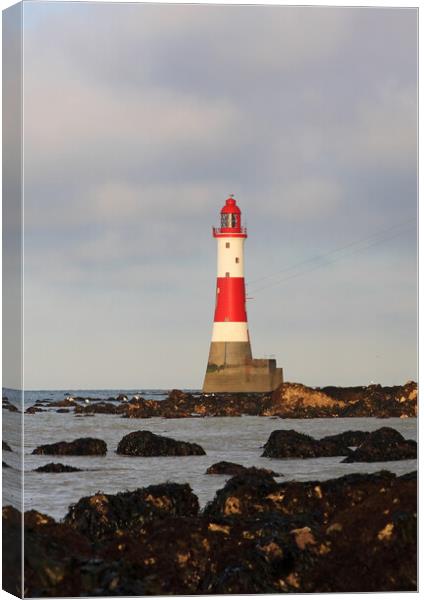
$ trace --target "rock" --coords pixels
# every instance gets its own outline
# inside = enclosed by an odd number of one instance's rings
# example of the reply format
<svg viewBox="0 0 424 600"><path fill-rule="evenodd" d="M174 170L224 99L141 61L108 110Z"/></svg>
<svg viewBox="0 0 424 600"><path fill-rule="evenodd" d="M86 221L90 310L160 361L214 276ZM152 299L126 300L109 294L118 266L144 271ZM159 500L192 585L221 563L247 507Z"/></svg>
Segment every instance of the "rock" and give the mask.
<svg viewBox="0 0 424 600"><path fill-rule="evenodd" d="M321 390L310 388L301 384L284 382L272 394L268 402L268 405L263 414L268 415L277 415L284 418L311 418L336 416L340 408L339 402Z"/></svg>
<svg viewBox="0 0 424 600"><path fill-rule="evenodd" d="M218 490L213 501L207 504L204 511L206 515L217 517L251 517L268 513L290 516L294 528L306 525L311 526L317 520L322 523L328 520L335 511L347 508L363 501L367 496L383 487L391 486L396 477L392 474L384 471L372 475L364 474L354 474L321 482L317 481L302 482L288 481L278 483L272 478L259 477L254 475L247 475L237 476L230 479L222 489ZM311 515L307 523L302 524L301 519L306 515ZM294 523L295 518L299 520Z"/></svg>
<svg viewBox="0 0 424 600"><path fill-rule="evenodd" d="M70 508L64 522L59 523L37 511L25 512L25 592L27 597L77 597L137 595L152 596L271 593L320 593L412 591L417 589L416 528L417 481L415 476L399 478L386 471L371 475L350 475L327 481L291 482L277 483L270 477L247 474L232 478L216 495L212 503L199 513L197 499L188 485L166 484L113 495L98 494L82 499ZM3 511L3 532L7 557L3 556L7 569L5 587L16 591L20 573L20 541L21 513L7 506ZM239 508L225 513L227 507Z"/></svg>
<svg viewBox="0 0 424 600"><path fill-rule="evenodd" d="M43 409L38 406L34 406L36 405L30 407L24 412L27 414L33 414L41 412L45 412Z"/></svg>
<svg viewBox="0 0 424 600"><path fill-rule="evenodd" d="M208 394L192 394L178 390L171 390L164 401L147 400L135 395L130 402L122 402L117 411L126 418L149 418L157 415L166 418L179 418L192 416L238 416L245 415L278 416L282 418L307 418L360 416L395 417L417 416L417 383L409 382L403 386L382 387L377 385L346 388L333 387L319 388L311 388L298 383L285 382L272 393Z"/></svg>
<svg viewBox="0 0 424 600"><path fill-rule="evenodd" d="M181 516L194 517L198 514L199 508L198 500L188 484L169 483L167 484L155 485L129 492L124 492L113 495L98 493L93 496L83 498L70 508L65 518L65 523L75 528L92 539L101 538L121 530L130 530L141 528L147 521L174 516Z"/></svg>
<svg viewBox="0 0 424 600"><path fill-rule="evenodd" d="M117 453L132 456L175 456L202 455L206 454L202 447L198 444L180 441L154 434L149 431L135 431L123 437L118 446Z"/></svg>
<svg viewBox="0 0 424 600"><path fill-rule="evenodd" d="M317 440L307 435L299 433L293 430L277 430L272 432L264 447L264 451L262 456L273 458L304 458L317 457L340 456L347 455L349 451L348 447L340 441L335 440Z"/></svg>
<svg viewBox="0 0 424 600"><path fill-rule="evenodd" d="M417 443L412 440L405 440L403 436L397 431L389 427L383 427L369 434L365 440L354 451L350 451L348 455L343 461L344 463L359 462L375 462L412 459L417 457Z"/></svg>
<svg viewBox="0 0 424 600"><path fill-rule="evenodd" d="M59 463L49 463L39 467L33 470L36 472L57 473L72 472L79 472L83 470L72 466L66 465Z"/></svg>
<svg viewBox="0 0 424 600"><path fill-rule="evenodd" d="M308 577L304 579L304 591L325 593L362 592L413 591L417 588L416 564L417 560L417 542L416 538L417 520L416 480L406 480L402 478L394 478L389 485L381 486L352 506L336 508L323 534L322 543L325 553L318 555L315 563L308 571Z"/></svg>
<svg viewBox="0 0 424 600"><path fill-rule="evenodd" d="M64 408L60 408L56 410L56 413L69 413L70 411L70 409Z"/></svg>
<svg viewBox="0 0 424 600"><path fill-rule="evenodd" d="M7 451L12 452L12 448L10 446L6 441L2 440L2 449L3 451Z"/></svg>
<svg viewBox="0 0 424 600"><path fill-rule="evenodd" d="M354 430L356 431L349 430L338 434L327 436L321 439L322 442L326 441L333 442L339 442L345 446L352 447L356 447L360 445L368 436L370 432Z"/></svg>
<svg viewBox="0 0 424 600"><path fill-rule="evenodd" d="M3 460L2 463L2 467L5 468L11 468L11 466L5 462Z"/></svg>
<svg viewBox="0 0 424 600"><path fill-rule="evenodd" d="M119 407L118 407L111 403L105 402L94 402L96 403L89 404L85 406L77 405L75 408L75 414L86 414L90 413L95 414L119 414Z"/></svg>
<svg viewBox="0 0 424 600"><path fill-rule="evenodd" d="M62 408L71 407L75 407L76 405L76 398L65 398L65 399L58 401L49 402L49 406L52 407Z"/></svg>
<svg viewBox="0 0 424 600"><path fill-rule="evenodd" d="M71 442L64 442L64 441L55 443L42 445L33 450L32 454L43 455L73 455L77 456L90 455L105 455L107 452L107 444L102 440L94 438L79 438Z"/></svg>
<svg viewBox="0 0 424 600"><path fill-rule="evenodd" d="M2 402L2 407L4 410L8 410L10 412L19 412L18 408L13 404L9 401L7 397L3 397Z"/></svg>
<svg viewBox="0 0 424 600"><path fill-rule="evenodd" d="M260 474L268 475L272 477L278 477L282 476L282 475L271 470L253 467L247 467L234 463L225 461L221 461L212 465L207 469L206 474L231 475L242 475L247 473Z"/></svg>

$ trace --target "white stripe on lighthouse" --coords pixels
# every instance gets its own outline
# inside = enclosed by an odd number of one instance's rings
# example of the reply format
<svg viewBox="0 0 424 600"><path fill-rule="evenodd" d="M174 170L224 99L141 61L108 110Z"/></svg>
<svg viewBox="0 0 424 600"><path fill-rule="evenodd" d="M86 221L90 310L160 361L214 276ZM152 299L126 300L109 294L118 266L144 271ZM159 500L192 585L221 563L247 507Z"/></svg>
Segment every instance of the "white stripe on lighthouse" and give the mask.
<svg viewBox="0 0 424 600"><path fill-rule="evenodd" d="M244 276L244 262L243 258L244 250L244 238L232 237L223 237L217 239L218 245L217 277L226 277L228 272L230 277L235 277L239 278Z"/></svg>
<svg viewBox="0 0 424 600"><path fill-rule="evenodd" d="M247 322L214 322L212 334L212 342L248 342L249 340L248 326Z"/></svg>

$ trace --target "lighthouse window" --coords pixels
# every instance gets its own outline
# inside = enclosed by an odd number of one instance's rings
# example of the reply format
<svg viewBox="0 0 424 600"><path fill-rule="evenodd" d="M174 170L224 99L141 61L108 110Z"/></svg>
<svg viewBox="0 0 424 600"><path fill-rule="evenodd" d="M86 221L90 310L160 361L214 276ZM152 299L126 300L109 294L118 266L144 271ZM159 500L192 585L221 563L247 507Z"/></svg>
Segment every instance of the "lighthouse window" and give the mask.
<svg viewBox="0 0 424 600"><path fill-rule="evenodd" d="M235 259L236 264L237 263L239 263L239 259L237 256Z"/></svg>
<svg viewBox="0 0 424 600"><path fill-rule="evenodd" d="M237 216L234 214L230 213L226 214L226 213L221 215L221 227L226 228L232 228L237 226Z"/></svg>
<svg viewBox="0 0 424 600"><path fill-rule="evenodd" d="M230 243L228 242L226 242L226 248L230 248Z"/></svg>
<svg viewBox="0 0 424 600"><path fill-rule="evenodd" d="M227 277L230 277L230 273L228 272L227 271L225 276Z"/></svg>

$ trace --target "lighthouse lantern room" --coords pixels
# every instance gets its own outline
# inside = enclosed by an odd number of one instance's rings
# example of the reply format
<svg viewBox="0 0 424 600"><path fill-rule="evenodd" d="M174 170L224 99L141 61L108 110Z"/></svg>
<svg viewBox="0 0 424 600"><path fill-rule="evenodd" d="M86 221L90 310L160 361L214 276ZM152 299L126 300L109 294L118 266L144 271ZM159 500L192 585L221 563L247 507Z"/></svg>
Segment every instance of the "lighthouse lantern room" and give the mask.
<svg viewBox="0 0 424 600"><path fill-rule="evenodd" d="M282 381L282 369L276 368L276 361L271 359L252 359L246 308L246 296L244 276L244 242L247 237L246 228L242 227L241 211L231 194L221 211L221 228L213 228L213 237L217 239L218 253L215 310L212 337L206 374L203 387L203 392L264 392L274 390Z"/></svg>

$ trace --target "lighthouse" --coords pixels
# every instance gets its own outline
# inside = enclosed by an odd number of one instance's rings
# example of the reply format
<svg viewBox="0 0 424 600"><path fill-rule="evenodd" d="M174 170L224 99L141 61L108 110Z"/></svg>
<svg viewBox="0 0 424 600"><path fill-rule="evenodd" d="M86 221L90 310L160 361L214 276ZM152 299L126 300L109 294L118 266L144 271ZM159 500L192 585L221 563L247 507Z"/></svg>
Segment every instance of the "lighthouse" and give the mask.
<svg viewBox="0 0 424 600"><path fill-rule="evenodd" d="M217 273L215 309L211 343L206 373L203 388L203 392L267 392L276 389L282 382L282 368L277 368L275 359L252 359L246 307L246 293L244 275L244 243L247 237L246 228L242 226L241 211L232 195L226 201L220 213L220 228L212 228L213 236L217 241Z"/></svg>

